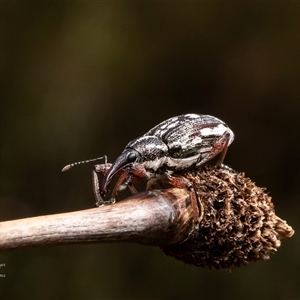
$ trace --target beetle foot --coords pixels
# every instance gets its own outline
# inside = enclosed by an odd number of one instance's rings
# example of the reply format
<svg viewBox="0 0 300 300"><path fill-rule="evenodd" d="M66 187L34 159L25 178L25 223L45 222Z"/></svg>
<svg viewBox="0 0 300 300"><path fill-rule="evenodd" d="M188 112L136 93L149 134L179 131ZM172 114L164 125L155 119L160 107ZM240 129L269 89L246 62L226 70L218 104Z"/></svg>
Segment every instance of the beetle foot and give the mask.
<svg viewBox="0 0 300 300"><path fill-rule="evenodd" d="M220 168L231 172L236 172L236 171L227 165L223 164L222 165L221 163Z"/></svg>
<svg viewBox="0 0 300 300"><path fill-rule="evenodd" d="M117 201L116 200L115 198L112 198L106 201L102 200L101 201L97 201L95 204L95 207L100 207L108 205L113 204Z"/></svg>

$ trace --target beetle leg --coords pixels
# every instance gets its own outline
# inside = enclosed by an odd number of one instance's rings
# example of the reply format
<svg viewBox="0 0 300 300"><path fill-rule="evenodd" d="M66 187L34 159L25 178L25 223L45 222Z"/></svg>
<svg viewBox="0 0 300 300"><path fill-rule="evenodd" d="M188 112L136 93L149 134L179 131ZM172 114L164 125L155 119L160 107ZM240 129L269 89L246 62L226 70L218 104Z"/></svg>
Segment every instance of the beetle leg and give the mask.
<svg viewBox="0 0 300 300"><path fill-rule="evenodd" d="M228 132L226 132L224 137L221 138L219 142L221 146L223 149L221 152L220 156L216 165L218 167L220 167L222 165L227 152L230 136L230 133Z"/></svg>
<svg viewBox="0 0 300 300"><path fill-rule="evenodd" d="M129 182L128 185L128 187L131 193L133 194L137 194L137 191L131 182Z"/></svg>
<svg viewBox="0 0 300 300"><path fill-rule="evenodd" d="M101 164L95 165L92 174L93 190L96 201L96 206L100 206L108 204L115 202L110 200L108 201L104 201L100 194L99 186L99 182L98 173L103 173L107 171L111 166L110 162L105 164Z"/></svg>
<svg viewBox="0 0 300 300"><path fill-rule="evenodd" d="M101 196L100 194L99 187L99 182L98 175L94 169L92 173L93 181L92 179L93 185L93 190L96 201L96 206L101 206L105 204L105 202Z"/></svg>
<svg viewBox="0 0 300 300"><path fill-rule="evenodd" d="M171 185L172 185L177 188L186 189L190 191L193 191L194 189L192 183L187 179L183 177L176 176L172 176L166 173L166 175Z"/></svg>
<svg viewBox="0 0 300 300"><path fill-rule="evenodd" d="M212 148L209 154L200 161L197 165L198 167L204 164L208 161L215 157L216 155L220 154L220 156L215 166L219 168L222 164L224 159L229 145L230 133L228 132L226 132L215 144Z"/></svg>
<svg viewBox="0 0 300 300"><path fill-rule="evenodd" d="M192 207L194 212L194 222L197 224L202 219L204 212L203 206L202 205L198 199L197 193L195 191L192 183L187 179L185 177L173 176L166 174L167 177L171 185L172 185L177 188L186 189L190 192L191 200Z"/></svg>
<svg viewBox="0 0 300 300"><path fill-rule="evenodd" d="M137 192L137 191L133 185L132 183L133 175L134 174L129 173L127 177L121 186L122 186L122 189L125 189L127 186L128 188L132 194L136 194ZM120 188L119 191L121 190Z"/></svg>
<svg viewBox="0 0 300 300"><path fill-rule="evenodd" d="M142 179L146 178L146 179L150 177L143 165L139 163L133 163L129 169L122 170L122 173L118 176L120 176L117 182L114 187L112 194L112 197L115 197L117 195L118 191L120 191L128 187L128 188L132 194L136 194L138 192L137 191L134 186L133 187L132 180L135 183L141 180Z"/></svg>
<svg viewBox="0 0 300 300"><path fill-rule="evenodd" d="M128 187L132 194L136 194L137 192L138 191L134 188L133 183L137 183L143 179L149 179L152 177L142 164L138 163L133 163L130 169L130 180L128 184Z"/></svg>
<svg viewBox="0 0 300 300"><path fill-rule="evenodd" d="M149 174L143 165L144 164L138 163L133 163L131 167L131 172L134 176L134 178L146 179L150 179L151 178L151 174Z"/></svg>
<svg viewBox="0 0 300 300"><path fill-rule="evenodd" d="M120 191L124 189L128 186L129 183L127 177L129 177L129 171L127 170L122 170L122 172L119 177L113 189L112 194L112 199L116 199L115 198L117 194L119 190ZM131 178L128 179L131 180Z"/></svg>
<svg viewBox="0 0 300 300"><path fill-rule="evenodd" d="M119 191L126 189L127 186L128 188L132 194L136 194L137 192L137 191L134 186L133 187L132 180L134 175L132 173L132 169L128 170L123 170L122 173L119 178L115 185L112 193L112 197L115 197ZM135 177L135 182L139 181L139 178Z"/></svg>

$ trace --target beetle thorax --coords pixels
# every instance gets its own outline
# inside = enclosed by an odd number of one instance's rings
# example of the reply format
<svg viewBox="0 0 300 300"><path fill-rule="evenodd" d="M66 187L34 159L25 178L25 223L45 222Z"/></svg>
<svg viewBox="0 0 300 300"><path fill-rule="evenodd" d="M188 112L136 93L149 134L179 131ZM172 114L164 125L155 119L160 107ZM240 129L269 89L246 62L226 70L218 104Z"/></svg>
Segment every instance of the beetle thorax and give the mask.
<svg viewBox="0 0 300 300"><path fill-rule="evenodd" d="M143 165L146 170L151 172L155 172L164 165L169 154L167 145L159 138L154 136L143 136L132 141L127 145L125 149L131 148L139 152L140 156L137 162Z"/></svg>

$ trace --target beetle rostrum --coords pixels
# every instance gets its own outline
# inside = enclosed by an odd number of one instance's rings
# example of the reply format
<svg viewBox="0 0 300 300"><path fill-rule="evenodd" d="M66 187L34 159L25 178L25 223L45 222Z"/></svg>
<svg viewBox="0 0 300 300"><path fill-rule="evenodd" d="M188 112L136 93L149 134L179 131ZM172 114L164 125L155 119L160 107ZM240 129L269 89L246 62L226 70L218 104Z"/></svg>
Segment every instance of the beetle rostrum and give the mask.
<svg viewBox="0 0 300 300"><path fill-rule="evenodd" d="M234 141L234 135L231 129L221 120L213 116L196 114L184 114L166 120L155 126L142 136L129 142L123 151L113 164L106 164L95 165L93 173L104 173L100 186L98 182L98 176L93 175L94 191L98 203L103 204L108 202L101 200L106 194L110 183L115 176L120 177L112 190L112 198L109 203L113 202L118 191L127 187L134 193L135 189L132 184L132 180L137 181L142 178L148 180L159 174L166 174L170 176L180 171L185 171L194 168L199 168L204 164L219 154L217 167L222 165L228 146ZM68 169L76 163L64 167Z"/></svg>

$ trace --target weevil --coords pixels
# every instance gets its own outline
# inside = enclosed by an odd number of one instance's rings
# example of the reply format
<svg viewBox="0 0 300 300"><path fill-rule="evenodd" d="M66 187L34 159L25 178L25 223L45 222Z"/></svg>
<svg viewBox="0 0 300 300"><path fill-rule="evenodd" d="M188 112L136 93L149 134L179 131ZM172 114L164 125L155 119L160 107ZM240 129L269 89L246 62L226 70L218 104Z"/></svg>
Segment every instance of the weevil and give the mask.
<svg viewBox="0 0 300 300"><path fill-rule="evenodd" d="M206 163L213 158L219 155L218 161L215 166L220 168L225 157L228 146L234 141L234 133L224 122L217 118L209 115L191 114L184 114L166 120L160 123L141 136L129 142L123 151L117 158L114 163L107 163L107 157L105 156L99 158L73 163L63 168L63 171L67 170L76 165L101 159L105 160L104 164L98 164L94 166L93 175L93 189L98 206L115 202L115 198L118 192L128 187L133 194L137 192L132 184L142 179L149 180L160 175L165 175L169 178L170 183L178 187L184 186L191 188L185 181L176 179L176 173L192 169L199 169ZM107 201L103 200L108 191L108 187L112 180L115 176L119 177L112 191L112 198ZM103 173L104 175L102 180L99 185L98 173Z"/></svg>

